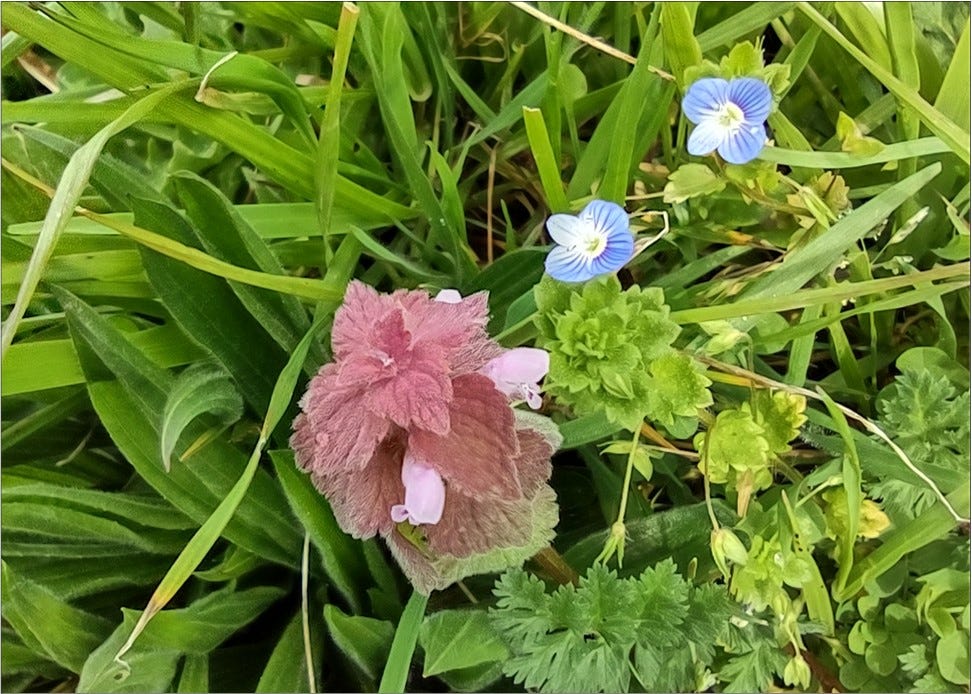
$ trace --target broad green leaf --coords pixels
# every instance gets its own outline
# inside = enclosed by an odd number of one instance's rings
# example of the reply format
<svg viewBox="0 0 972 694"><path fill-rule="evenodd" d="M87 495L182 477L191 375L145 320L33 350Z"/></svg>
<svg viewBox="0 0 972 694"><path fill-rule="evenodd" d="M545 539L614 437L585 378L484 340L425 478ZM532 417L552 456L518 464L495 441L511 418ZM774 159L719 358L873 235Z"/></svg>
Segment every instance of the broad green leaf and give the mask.
<svg viewBox="0 0 972 694"><path fill-rule="evenodd" d="M357 615L347 615L334 605L326 605L324 609L324 618L331 638L342 652L371 680L377 679L388 656L395 631L393 626L390 622Z"/></svg>
<svg viewBox="0 0 972 694"><path fill-rule="evenodd" d="M526 295L532 296L533 287L543 275L546 252L540 249L524 248L503 255L475 276L472 281L462 288L462 293L466 295L485 290L489 292L489 305L491 316L489 327L491 332L498 332L502 327L508 311L517 300Z"/></svg>
<svg viewBox="0 0 972 694"><path fill-rule="evenodd" d="M186 655L183 661L183 665L176 691L190 693L208 692L210 688L209 675L209 655Z"/></svg>
<svg viewBox="0 0 972 694"><path fill-rule="evenodd" d="M44 587L13 571L7 564L2 564L3 612L4 619L11 624L28 647L33 651L76 673L80 672L87 657L110 632L110 622L74 607Z"/></svg>
<svg viewBox="0 0 972 694"><path fill-rule="evenodd" d="M167 472L171 465L171 458L181 434L189 423L204 413L215 415L224 427L230 425L241 417L243 409L242 399L223 370L210 363L200 362L190 367L179 376L168 395L163 415L160 440L162 461Z"/></svg>
<svg viewBox="0 0 972 694"><path fill-rule="evenodd" d="M212 353L238 384L246 402L258 412L266 411L274 376L283 366L287 358L281 346L274 342L262 324L243 306L233 290L223 279L212 276L150 250L142 249L142 255L146 273L163 303L186 333ZM162 235L190 246L199 243L200 231L171 207L144 200L132 200L136 224L153 230Z"/></svg>
<svg viewBox="0 0 972 694"><path fill-rule="evenodd" d="M307 673L301 612L297 612L287 625L272 651L255 689L256 693L297 692L310 691ZM322 651L317 643L318 639L313 639L317 647L311 648L316 658L315 665L319 664Z"/></svg>
<svg viewBox="0 0 972 694"><path fill-rule="evenodd" d="M104 596L119 591L135 590L141 595L160 581L171 562L172 555L121 554L116 546L101 556L90 556L70 557L61 552L56 556L39 556L37 541L29 543L30 555L22 557L13 556L15 542L6 541L4 550L9 566L18 573L27 575L66 600L73 600L90 596ZM118 572L118 565L126 566L125 572Z"/></svg>
<svg viewBox="0 0 972 694"><path fill-rule="evenodd" d="M419 642L425 653L423 677L428 677L449 671L469 668L487 663L504 660L510 656L507 648L491 626L486 612L479 610L443 610L427 617L422 624L419 634Z"/></svg>
<svg viewBox="0 0 972 694"><path fill-rule="evenodd" d="M563 437L562 450L577 448L585 444L594 442L616 433L619 428L616 424L611 423L603 413L594 413L563 422L559 426L560 433Z"/></svg>
<svg viewBox="0 0 972 694"><path fill-rule="evenodd" d="M646 567L671 556L685 557L687 562L690 558L708 556L711 526L704 503L681 506L625 522L626 536L625 554L622 575L635 575ZM591 565L602 549L611 531L607 529L583 538L564 553L564 559L573 567L580 569ZM736 515L720 500L714 500L714 509L720 524L731 526L736 522Z"/></svg>
<svg viewBox="0 0 972 694"><path fill-rule="evenodd" d="M294 513L304 526L321 556L323 567L335 587L354 608L362 605L362 594L368 580L368 571L361 553L361 545L340 529L326 500L314 486L308 475L296 467L293 452L288 450L270 451L270 456L288 502Z"/></svg>
<svg viewBox="0 0 972 694"><path fill-rule="evenodd" d="M961 631L956 630L939 640L936 646L936 661L944 679L952 683L960 685L968 685L970 680L969 674L970 668L970 652L968 634Z"/></svg>
<svg viewBox="0 0 972 694"><path fill-rule="evenodd" d="M174 181L176 190L196 233L196 237L204 249L214 256L234 265L275 275L284 275L282 268L265 243L241 218L230 203L213 185L194 175L186 173L175 176ZM244 306L286 352L291 352L310 325L306 313L295 297L243 284L231 283L232 288ZM319 360L324 356L315 348L314 357Z"/></svg>
<svg viewBox="0 0 972 694"><path fill-rule="evenodd" d="M123 608L124 620L107 639L91 653L84 665L77 687L78 692L126 692L169 691L178 661L184 654L203 655L210 653L224 641L254 619L282 596L283 590L265 586L237 592L230 588L206 595L185 608L163 612L148 625L139 642L127 655L125 663L120 663L114 658L136 621L138 612Z"/></svg>
<svg viewBox="0 0 972 694"><path fill-rule="evenodd" d="M87 378L89 395L102 423L119 448L141 477L171 503L197 523L203 523L234 486L246 466L244 455L227 442L217 439L195 454L192 465L177 466L166 474L159 453L158 441L165 401L173 380L88 306L69 294L59 291L58 296L68 318L68 324ZM288 566L299 553L300 539L290 519L279 513L286 506L279 489L265 471L259 470L246 498L225 529L226 538L252 552ZM189 437L201 435L202 425L193 424L186 430Z"/></svg>
<svg viewBox="0 0 972 694"><path fill-rule="evenodd" d="M79 550L107 554L113 551L120 553L140 551L151 554L176 554L186 541L184 533L155 529L149 530L135 523L133 528L117 520L78 510L24 500L16 501L5 499L6 510L3 519L3 529L10 543L9 554L16 555L15 543L23 542L28 546L35 543L38 548L45 542L68 547L77 546Z"/></svg>

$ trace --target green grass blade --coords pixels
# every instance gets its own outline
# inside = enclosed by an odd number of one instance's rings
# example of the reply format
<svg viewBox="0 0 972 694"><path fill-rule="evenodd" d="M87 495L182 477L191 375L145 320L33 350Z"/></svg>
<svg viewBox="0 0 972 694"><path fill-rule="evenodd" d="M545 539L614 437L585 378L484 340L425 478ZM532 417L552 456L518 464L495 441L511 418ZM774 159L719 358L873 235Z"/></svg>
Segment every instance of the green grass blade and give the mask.
<svg viewBox="0 0 972 694"><path fill-rule="evenodd" d="M802 151L789 150L776 147L765 147L757 158L761 160L796 167L809 167L823 169L840 169L862 167L910 158L935 155L951 151L950 147L937 137L928 137L889 145L876 154L868 156L846 152Z"/></svg>
<svg viewBox="0 0 972 694"><path fill-rule="evenodd" d="M970 122L970 100L967 96L968 86L972 81L970 61L970 24L967 20L956 47L955 51L935 100L934 107L953 122L968 130Z"/></svg>
<svg viewBox="0 0 972 694"><path fill-rule="evenodd" d="M382 694L394 693L399 694L404 692L408 674L411 664L412 658L429 597L415 591L411 595L399 622L378 690Z"/></svg>
<svg viewBox="0 0 972 694"><path fill-rule="evenodd" d="M21 342L11 346L9 357L3 367L3 378L0 384L0 395L6 397L85 383L85 377L74 346L70 339ZM204 352L175 326L166 325L137 332L130 336L131 343L160 367L167 368L184 365L204 356Z"/></svg>
<svg viewBox="0 0 972 694"><path fill-rule="evenodd" d="M818 237L788 257L786 261L773 272L757 280L742 293L744 298L774 297L795 291L839 260L846 250L855 244L905 201L910 199L941 171L941 165L936 163L897 183L833 225L826 234Z"/></svg>
<svg viewBox="0 0 972 694"><path fill-rule="evenodd" d="M320 130L317 149L316 180L317 193L315 203L325 251L324 266L329 265L333 251L331 243L333 207L336 193L335 184L338 177L338 168L340 145L341 98L344 91L345 76L359 11L356 6L346 1L342 6L332 64L331 80L328 89L328 100Z"/></svg>
<svg viewBox="0 0 972 694"><path fill-rule="evenodd" d="M666 61L679 86L685 88L683 76L686 68L699 65L702 61L702 50L694 34L694 26L697 3L681 2L666 2L661 5L661 33ZM646 45L652 42L643 42L640 54L647 54Z"/></svg>
<svg viewBox="0 0 972 694"><path fill-rule="evenodd" d="M536 108L523 107L523 119L527 136L540 179L550 211L556 213L570 211L569 204L562 183L560 167L555 157L541 110Z"/></svg>
<svg viewBox="0 0 972 694"><path fill-rule="evenodd" d="M422 166L420 155L421 150L415 138L416 129L402 61L403 35L408 30L397 4L363 4L360 20L362 30L360 44L370 67L386 132L397 162L423 214L428 220L434 238L438 245L449 253L455 265L458 281L475 272L475 265L469 254L466 238L457 230L449 229L443 209Z"/></svg>
<svg viewBox="0 0 972 694"><path fill-rule="evenodd" d="M605 170L599 193L600 197L623 205L634 170L642 160L650 141L646 140L646 135L653 139L668 113L668 107L675 88L652 71L652 63L663 55L657 45L659 12L653 12L634 66L618 96L620 111L607 156ZM672 41L685 48L675 50L679 57L668 59L685 60L694 55L701 57L694 40L690 15L684 3L665 3L659 7L663 21L670 10L672 23L663 28L666 52ZM680 79L680 68L675 75Z"/></svg>
<svg viewBox="0 0 972 694"><path fill-rule="evenodd" d="M803 13L854 58L900 100L915 111L928 128L944 142L968 165L972 162L968 133L926 101L913 89L893 75L890 71L859 49L809 3L801 2L797 5Z"/></svg>
<svg viewBox="0 0 972 694"><path fill-rule="evenodd" d="M862 495L861 486L861 465L853 435L844 415L831 398L823 390L817 389L836 425L837 432L843 440L845 446L842 464L842 482L846 497L847 528L845 533L837 540L837 550L838 570L832 589L834 596L842 594L854 562L854 552L858 531Z"/></svg>
<svg viewBox="0 0 972 694"><path fill-rule="evenodd" d="M777 296L772 294L766 298L742 299L726 304L678 310L671 313L671 319L682 324L737 318L749 315L798 309L851 299L871 294L880 293L903 287L915 286L923 282L969 276L969 263L945 266L922 272L861 282L847 282L825 288L804 290L795 295Z"/></svg>
<svg viewBox="0 0 972 694"><path fill-rule="evenodd" d="M697 36L698 43L702 51L706 53L730 44L744 37L754 31L762 29L774 19L781 17L798 3L792 2L760 2L752 4L712 27L704 31Z"/></svg>
<svg viewBox="0 0 972 694"><path fill-rule="evenodd" d="M74 154L64 171L53 197L30 262L28 266L15 303L8 318L4 323L0 340L0 362L5 358L17 329L38 284L59 237L62 232L85 188L95 163L108 140L115 135L136 123L172 94L184 87L180 82L154 92L137 102L121 116L96 134L91 140Z"/></svg>

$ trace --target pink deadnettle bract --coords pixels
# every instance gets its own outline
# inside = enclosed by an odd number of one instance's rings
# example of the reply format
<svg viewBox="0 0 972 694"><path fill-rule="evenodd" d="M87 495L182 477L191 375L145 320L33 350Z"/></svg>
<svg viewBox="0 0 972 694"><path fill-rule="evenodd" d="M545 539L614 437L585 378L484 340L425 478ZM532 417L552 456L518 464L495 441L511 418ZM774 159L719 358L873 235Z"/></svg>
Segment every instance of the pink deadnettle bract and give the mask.
<svg viewBox="0 0 972 694"><path fill-rule="evenodd" d="M498 571L523 561L550 543L558 517L555 494L548 484L552 455L561 442L557 427L543 416L513 408L513 402L525 399L534 410L541 404L537 386L550 364L546 352L526 347L507 351L486 334L488 311L486 292L463 298L453 290L445 290L435 299L423 291L400 290L385 295L356 280L349 285L342 306L337 310L332 332L333 362L323 365L302 399L291 442L298 466L309 474L330 503L341 529L360 540L381 534L414 586L423 593L442 588L470 574Z"/></svg>

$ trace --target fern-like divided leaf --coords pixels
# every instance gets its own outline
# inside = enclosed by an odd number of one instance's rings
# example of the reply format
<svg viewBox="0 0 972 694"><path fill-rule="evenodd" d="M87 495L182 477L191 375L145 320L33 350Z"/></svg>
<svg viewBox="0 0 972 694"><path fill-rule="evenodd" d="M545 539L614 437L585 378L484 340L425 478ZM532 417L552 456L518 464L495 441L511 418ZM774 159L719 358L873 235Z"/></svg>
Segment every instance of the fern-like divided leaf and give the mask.
<svg viewBox="0 0 972 694"><path fill-rule="evenodd" d="M549 594L540 580L518 569L507 571L498 581L493 592L498 598L497 607L489 612L491 620L513 654L504 667L504 672L525 687L543 692L564 691L630 691L633 674L639 687L649 691L684 691L696 689L696 675L712 662L716 652L715 644L722 639L732 612L731 602L723 588L711 585L698 588L681 576L670 559L636 577L622 579L601 564L590 568L577 587L565 584Z"/></svg>

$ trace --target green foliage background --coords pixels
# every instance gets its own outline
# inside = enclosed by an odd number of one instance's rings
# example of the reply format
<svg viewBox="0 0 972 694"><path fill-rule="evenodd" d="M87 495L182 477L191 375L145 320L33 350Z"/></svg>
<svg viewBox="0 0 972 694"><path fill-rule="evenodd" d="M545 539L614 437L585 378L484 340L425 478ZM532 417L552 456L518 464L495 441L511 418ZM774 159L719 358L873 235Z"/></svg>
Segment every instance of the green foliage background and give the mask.
<svg viewBox="0 0 972 694"><path fill-rule="evenodd" d="M6 3L2 7L2 455L2 687L9 691L109 691L506 690L585 691L754 690L967 691L969 684L968 523L969 507L969 11L963 3L538 3L533 9L508 3ZM491 330L506 346L542 345L554 352L546 409L566 438L552 478L562 511L554 553L501 576L480 576L425 600L415 597L380 543L347 538L286 447L297 398L328 353L330 320L351 277L378 288L490 290ZM679 98L694 78L757 74L773 88L772 145L745 167L687 156ZM593 197L624 203L644 238L671 227L618 276L573 290L544 279L543 223L550 212L576 212Z"/></svg>

